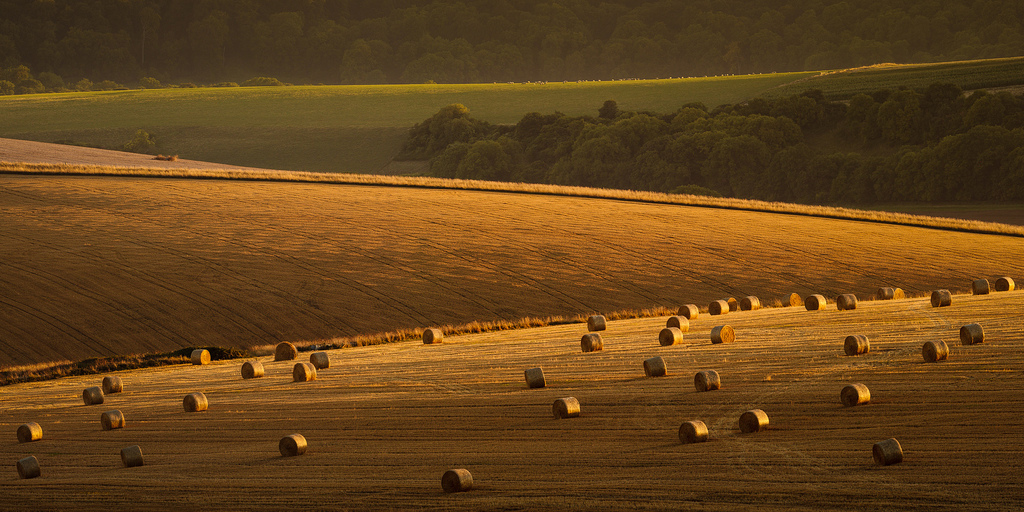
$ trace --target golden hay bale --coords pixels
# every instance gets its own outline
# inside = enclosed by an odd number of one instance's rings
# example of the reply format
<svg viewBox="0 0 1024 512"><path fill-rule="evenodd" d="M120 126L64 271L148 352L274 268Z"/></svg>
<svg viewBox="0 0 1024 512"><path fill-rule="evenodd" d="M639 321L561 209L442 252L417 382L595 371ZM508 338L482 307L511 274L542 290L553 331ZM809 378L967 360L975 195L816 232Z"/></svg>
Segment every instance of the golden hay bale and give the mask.
<svg viewBox="0 0 1024 512"><path fill-rule="evenodd" d="M714 316L726 314L730 311L728 302L724 300L716 300L709 303L708 309L708 313Z"/></svg>
<svg viewBox="0 0 1024 512"><path fill-rule="evenodd" d="M769 424L769 419L766 413L762 410L758 409L748 410L741 415L739 421L739 426L742 433L754 433L766 430Z"/></svg>
<svg viewBox="0 0 1024 512"><path fill-rule="evenodd" d="M923 357L926 362L935 362L947 359L949 351L945 342L940 340L938 341L929 341L925 343L922 348L922 353Z"/></svg>
<svg viewBox="0 0 1024 512"><path fill-rule="evenodd" d="M729 309L730 312L734 312L739 311L739 302L734 298L727 298L726 301L728 305Z"/></svg>
<svg viewBox="0 0 1024 512"><path fill-rule="evenodd" d="M977 323L965 324L960 329L959 334L962 345L969 345L984 343L984 331L981 325Z"/></svg>
<svg viewBox="0 0 1024 512"><path fill-rule="evenodd" d="M857 303L857 297L853 294L841 294L836 298L837 309L840 311L848 310L852 310L856 309Z"/></svg>
<svg viewBox="0 0 1024 512"><path fill-rule="evenodd" d="M144 461L142 452L140 446L135 445L120 449L120 454L123 465L127 468L135 467L144 465Z"/></svg>
<svg viewBox="0 0 1024 512"><path fill-rule="evenodd" d="M998 292L1007 291L1013 291L1015 288L1015 284L1013 279L1009 277L999 277L995 282L994 290Z"/></svg>
<svg viewBox="0 0 1024 512"><path fill-rule="evenodd" d="M804 304L807 311L813 311L824 310L826 307L826 300L824 296L820 294L815 294L805 297Z"/></svg>
<svg viewBox="0 0 1024 512"><path fill-rule="evenodd" d="M653 357L643 361L643 366L646 377L659 377L667 375L667 367L663 358L659 356Z"/></svg>
<svg viewBox="0 0 1024 512"><path fill-rule="evenodd" d="M796 306L803 306L803 300L799 294L795 293L791 293L787 300L783 300L783 305L791 307Z"/></svg>
<svg viewBox="0 0 1024 512"><path fill-rule="evenodd" d="M721 325L713 328L710 333L711 341L714 344L731 343L735 341L735 331L730 325Z"/></svg>
<svg viewBox="0 0 1024 512"><path fill-rule="evenodd" d="M315 352L310 355L310 362L317 370L324 369L330 369L330 358L327 352L319 351L321 352Z"/></svg>
<svg viewBox="0 0 1024 512"><path fill-rule="evenodd" d="M952 301L951 298L951 293L946 289L939 289L941 290L936 290L931 293L931 299L930 299L932 307L941 307L950 306Z"/></svg>
<svg viewBox="0 0 1024 512"><path fill-rule="evenodd" d="M25 479L29 479L39 477L41 474L40 468L38 460L35 456L28 456L17 461L17 471L20 478Z"/></svg>
<svg viewBox="0 0 1024 512"><path fill-rule="evenodd" d="M603 341L599 333L589 333L581 336L581 348L583 352L591 352L603 350Z"/></svg>
<svg viewBox="0 0 1024 512"><path fill-rule="evenodd" d="M307 382L317 380L317 372L315 367L311 363L299 362L294 365L293 370L293 382Z"/></svg>
<svg viewBox="0 0 1024 512"><path fill-rule="evenodd" d="M606 330L606 326L607 328L605 317L601 315L592 315L588 317L587 322L588 331L601 331Z"/></svg>
<svg viewBox="0 0 1024 512"><path fill-rule="evenodd" d="M120 410L113 410L102 413L100 418L101 424L103 430L110 430L124 428L126 425L124 416Z"/></svg>
<svg viewBox="0 0 1024 512"><path fill-rule="evenodd" d="M677 313L678 316L682 316L690 320L694 320L698 318L699 314L699 308L694 304L687 304L680 307Z"/></svg>
<svg viewBox="0 0 1024 512"><path fill-rule="evenodd" d="M840 395L840 399L842 404L847 407L852 407L858 405L870 403L870 392L866 385L859 383L845 385L841 390Z"/></svg>
<svg viewBox="0 0 1024 512"><path fill-rule="evenodd" d="M680 442L684 444L704 442L708 441L708 429L704 422L697 420L692 421L687 421L681 424L678 433Z"/></svg>
<svg viewBox="0 0 1024 512"><path fill-rule="evenodd" d="M211 357L209 351L205 349L197 349L192 351L191 356L191 363L194 365L205 365L210 363Z"/></svg>
<svg viewBox="0 0 1024 512"><path fill-rule="evenodd" d="M665 327L659 333L659 342L661 346L670 346L683 342L683 333L679 328L673 327Z"/></svg>
<svg viewBox="0 0 1024 512"><path fill-rule="evenodd" d="M439 328L428 328L423 330L422 340L424 344L437 344L443 342L443 331Z"/></svg>
<svg viewBox="0 0 1024 512"><path fill-rule="evenodd" d="M280 342L275 348L275 361L283 361L296 359L298 355L298 350L291 342Z"/></svg>
<svg viewBox="0 0 1024 512"><path fill-rule="evenodd" d="M198 392L194 392L185 396L183 400L183 407L186 412L197 412L206 411L208 408L208 400L204 393Z"/></svg>
<svg viewBox="0 0 1024 512"><path fill-rule="evenodd" d="M741 311L748 311L757 310L761 308L761 303L758 297L754 296L746 296L740 300L739 306Z"/></svg>
<svg viewBox="0 0 1024 512"><path fill-rule="evenodd" d="M894 289L894 299L904 299L906 298L905 291L898 287Z"/></svg>
<svg viewBox="0 0 1024 512"><path fill-rule="evenodd" d="M844 351L847 356L852 356L866 354L870 352L870 344L866 335L850 335L845 338L844 343Z"/></svg>
<svg viewBox="0 0 1024 512"><path fill-rule="evenodd" d="M471 490L473 485L473 478L471 474L467 469L450 469L444 472L441 479L441 485L443 492L447 493L464 492Z"/></svg>
<svg viewBox="0 0 1024 512"><path fill-rule="evenodd" d="M286 457L291 456L296 456L304 454L307 449L307 440L300 434L292 434L282 438L279 442L279 450L282 455Z"/></svg>
<svg viewBox="0 0 1024 512"><path fill-rule="evenodd" d="M580 413L580 405L577 399L573 397L568 397L555 400L552 407L553 414L555 419L562 419L579 417Z"/></svg>
<svg viewBox="0 0 1024 512"><path fill-rule="evenodd" d="M902 462L903 458L903 454L901 444L894 438L890 438L873 444L872 452L873 458L876 464L882 465L886 466Z"/></svg>
<svg viewBox="0 0 1024 512"><path fill-rule="evenodd" d="M529 388L544 388L546 385L546 380L542 368L537 367L535 368L531 368L524 371L525 379Z"/></svg>
<svg viewBox="0 0 1024 512"><path fill-rule="evenodd" d="M972 291L973 295L984 295L990 293L990 285L988 279L977 279L972 282Z"/></svg>
<svg viewBox="0 0 1024 512"><path fill-rule="evenodd" d="M105 376L102 381L101 387L104 394L109 394L118 393L123 391L123 383L119 376Z"/></svg>
<svg viewBox="0 0 1024 512"><path fill-rule="evenodd" d="M876 292L876 300L891 300L895 298L895 288L891 287L879 287Z"/></svg>
<svg viewBox="0 0 1024 512"><path fill-rule="evenodd" d="M37 423L31 422L20 425L17 430L17 438L20 443L33 442L42 439L42 427Z"/></svg>
<svg viewBox="0 0 1024 512"><path fill-rule="evenodd" d="M83 401L85 405L89 405L102 404L104 401L104 396L102 390L98 387L90 387L83 390Z"/></svg>
<svg viewBox="0 0 1024 512"><path fill-rule="evenodd" d="M257 360L247 361L241 366L241 375L243 379L262 378L265 373L264 368L261 362Z"/></svg>
<svg viewBox="0 0 1024 512"><path fill-rule="evenodd" d="M666 327L672 328L673 327L678 329L682 332L687 332L689 329L689 323L688 319L682 316L669 316L666 322Z"/></svg>
<svg viewBox="0 0 1024 512"><path fill-rule="evenodd" d="M721 384L720 377L716 370L707 370L705 371L701 371L695 374L694 383L695 389L699 392L703 392L721 389Z"/></svg>

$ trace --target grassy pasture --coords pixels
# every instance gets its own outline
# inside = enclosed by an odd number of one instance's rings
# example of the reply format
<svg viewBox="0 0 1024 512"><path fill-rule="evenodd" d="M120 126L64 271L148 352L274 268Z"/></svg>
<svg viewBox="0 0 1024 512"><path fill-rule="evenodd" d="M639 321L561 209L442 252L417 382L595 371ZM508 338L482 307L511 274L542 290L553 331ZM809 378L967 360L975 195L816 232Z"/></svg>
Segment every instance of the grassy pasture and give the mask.
<svg viewBox="0 0 1024 512"><path fill-rule="evenodd" d="M1022 387L1024 291L980 296L955 296L952 307L932 308L924 298L860 303L855 311L806 311L795 306L695 319L681 346L659 347L656 336L665 318L609 322L602 352L581 354L578 340L585 327L574 325L451 337L439 346L414 342L330 351L333 366L312 383L291 383L291 363L262 358L268 374L262 379L242 381L239 360L120 373L126 389L98 406L82 406L81 389L99 384L99 375L0 387L0 429L10 433L0 443L9 473L0 482L5 509L258 510L311 509L407 510L875 510L1019 509L1022 504L1019 396ZM872 464L871 444L894 436L901 442L905 455L903 463L883 468ZM456 496L441 493L440 474L455 466L472 471L476 489ZM711 440L704 444L680 445L676 431L683 421L698 419L708 424ZM740 435L736 419L747 409L762 408L770 417L769 431ZM869 386L872 403L850 409L840 406L839 389L856 381ZM567 395L580 399L582 414L577 419L552 420L551 401ZM306 455L284 459L277 451L279 438L301 432L310 444ZM950 360L933 364L922 363L921 344L937 338L950 345ZM969 322L981 322L987 334L984 345L960 346L956 330ZM707 368L721 373L722 390L695 393L692 375ZM858 357L843 356L842 338L855 333L869 336L872 352ZM30 454L40 458L42 477L18 481L13 462ZM183 413L182 397L193 390L206 393L211 407L204 413ZM44 439L19 445L12 434L20 423L40 422ZM736 344L710 345L710 328L726 321L737 330ZM120 448L140 444L147 465L129 469L121 467ZM658 355L666 359L668 377L643 378L642 360ZM103 432L97 417L111 408L123 411L127 427ZM524 368L543 367L549 387L530 391L523 382Z"/></svg>

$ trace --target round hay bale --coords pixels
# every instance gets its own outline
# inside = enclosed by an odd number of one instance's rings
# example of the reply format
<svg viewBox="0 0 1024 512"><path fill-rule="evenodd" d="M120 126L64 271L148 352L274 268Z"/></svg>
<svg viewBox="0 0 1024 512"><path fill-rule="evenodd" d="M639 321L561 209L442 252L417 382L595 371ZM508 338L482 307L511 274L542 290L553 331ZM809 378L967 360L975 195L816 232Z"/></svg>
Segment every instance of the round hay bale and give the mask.
<svg viewBox="0 0 1024 512"><path fill-rule="evenodd" d="M735 341L735 331L730 325L721 325L713 328L710 333L711 341L714 344L731 343Z"/></svg>
<svg viewBox="0 0 1024 512"><path fill-rule="evenodd" d="M977 279L972 282L972 291L973 295L984 295L990 293L990 285L988 279Z"/></svg>
<svg viewBox="0 0 1024 512"><path fill-rule="evenodd" d="M661 346L670 346L683 342L683 333L679 328L673 327L665 327L659 333L659 342Z"/></svg>
<svg viewBox="0 0 1024 512"><path fill-rule="evenodd" d="M755 296L746 296L740 300L739 306L741 311L748 311L757 310L761 308L761 304L759 298Z"/></svg>
<svg viewBox="0 0 1024 512"><path fill-rule="evenodd" d="M591 352L603 350L603 341L599 333L589 333L581 336L581 348L583 352Z"/></svg>
<svg viewBox="0 0 1024 512"><path fill-rule="evenodd" d="M34 455L20 459L16 464L19 477L23 479L29 479L39 477L41 474L40 468L38 460Z"/></svg>
<svg viewBox="0 0 1024 512"><path fill-rule="evenodd" d="M555 400L552 407L553 414L556 419L574 418L580 416L580 405L577 399L573 397L567 397Z"/></svg>
<svg viewBox="0 0 1024 512"><path fill-rule="evenodd" d="M298 354L298 350L291 342L280 342L275 348L275 361L284 361L297 359Z"/></svg>
<svg viewBox="0 0 1024 512"><path fill-rule="evenodd" d="M739 302L734 298L729 297L731 298L726 299L729 309L730 312L734 312L739 311Z"/></svg>
<svg viewBox="0 0 1024 512"><path fill-rule="evenodd" d="M205 349L197 349L192 351L191 356L191 363L194 365L205 365L210 363L211 357L209 351Z"/></svg>
<svg viewBox="0 0 1024 512"><path fill-rule="evenodd" d="M683 332L687 332L689 329L689 323L688 319L682 316L669 316L666 322L666 327L671 328L676 328Z"/></svg>
<svg viewBox="0 0 1024 512"><path fill-rule="evenodd" d="M994 289L998 292L1009 291L1013 291L1015 288L1015 284L1013 279L1009 277L999 277L995 282Z"/></svg>
<svg viewBox="0 0 1024 512"><path fill-rule="evenodd" d="M701 371L695 374L694 383L695 389L699 392L703 392L720 389L721 387L720 377L716 370L707 370L705 371Z"/></svg>
<svg viewBox="0 0 1024 512"><path fill-rule="evenodd" d="M694 320L698 318L699 314L699 309L696 305L692 304L688 304L680 307L677 313L678 316L682 316L690 320Z"/></svg>
<svg viewBox="0 0 1024 512"><path fill-rule="evenodd" d="M601 331L606 330L606 321L604 316L600 315L592 315L588 317L587 322L588 331L594 332L595 331Z"/></svg>
<svg viewBox="0 0 1024 512"><path fill-rule="evenodd" d="M317 370L330 368L330 358L327 352L320 351L322 352L315 352L310 355L310 362Z"/></svg>
<svg viewBox="0 0 1024 512"><path fill-rule="evenodd" d="M546 380L542 368L538 367L525 370L524 373L526 382L529 388L544 388L546 385Z"/></svg>
<svg viewBox="0 0 1024 512"><path fill-rule="evenodd" d="M859 405L870 403L870 392L866 385L857 383L844 386L841 390L840 395L840 399L842 404L847 407L851 407Z"/></svg>
<svg viewBox="0 0 1024 512"><path fill-rule="evenodd" d="M283 437L279 442L279 450L282 456L288 457L301 455L305 453L307 449L307 440L300 434L293 434Z"/></svg>
<svg viewBox="0 0 1024 512"><path fill-rule="evenodd" d="M241 368L241 375L243 379L262 378L265 373L264 368L261 362L256 360L244 362Z"/></svg>
<svg viewBox="0 0 1024 512"><path fill-rule="evenodd" d="M85 405L91 405L102 404L104 401L104 396L102 390L98 387L90 387L83 390L83 401Z"/></svg>
<svg viewBox="0 0 1024 512"><path fill-rule="evenodd" d="M424 344L438 344L443 342L443 331L439 328L428 328L423 331L422 340Z"/></svg>
<svg viewBox="0 0 1024 512"><path fill-rule="evenodd" d="M708 429L704 422L697 420L692 421L687 421L681 424L678 433L680 442L684 444L704 442L708 441Z"/></svg>
<svg viewBox="0 0 1024 512"><path fill-rule="evenodd" d="M467 469L450 469L444 472L441 479L441 485L443 492L447 493L464 492L471 490L473 485L473 478L471 474Z"/></svg>
<svg viewBox="0 0 1024 512"><path fill-rule="evenodd" d="M197 412L206 411L208 408L208 400L204 393L198 392L194 392L185 396L183 400L183 407L186 412Z"/></svg>
<svg viewBox="0 0 1024 512"><path fill-rule="evenodd" d="M820 294L815 294L805 297L804 304L807 311L815 311L824 310L826 307L826 300L824 296Z"/></svg>
<svg viewBox="0 0 1024 512"><path fill-rule="evenodd" d="M17 430L17 438L19 443L23 443L36 441L42 439L42 427L37 423L31 422L20 425Z"/></svg>
<svg viewBox="0 0 1024 512"><path fill-rule="evenodd" d="M659 377L667 375L667 367L663 357L658 356L643 360L643 366L646 377Z"/></svg>
<svg viewBox="0 0 1024 512"><path fill-rule="evenodd" d="M965 324L960 329L959 334L962 345L969 345L984 343L984 331L981 325L977 323Z"/></svg>
<svg viewBox="0 0 1024 512"><path fill-rule="evenodd" d="M852 310L856 309L857 303L857 297L853 294L842 294L838 296L836 301L837 305L837 309L840 311L848 310Z"/></svg>
<svg viewBox="0 0 1024 512"><path fill-rule="evenodd" d="M121 378L117 376L105 376L102 381L101 387L104 394L108 394L119 393L123 391L123 384Z"/></svg>
<svg viewBox="0 0 1024 512"><path fill-rule="evenodd" d="M931 293L931 297L930 299L932 307L945 307L951 305L951 293L946 289L939 289L941 290L936 290Z"/></svg>
<svg viewBox="0 0 1024 512"><path fill-rule="evenodd" d="M891 300L895 298L895 289L892 287L880 287L876 292L876 300Z"/></svg>
<svg viewBox="0 0 1024 512"><path fill-rule="evenodd" d="M708 310L709 315L713 315L714 316L726 314L730 311L729 308L729 304L724 300L716 300L709 303Z"/></svg>
<svg viewBox="0 0 1024 512"><path fill-rule="evenodd" d="M787 300L783 300L784 306L788 306L792 307L797 306L803 306L803 300L799 294L795 293L791 293Z"/></svg>
<svg viewBox="0 0 1024 512"><path fill-rule="evenodd" d="M741 415L739 421L739 426L742 433L754 433L766 430L769 424L769 419L766 413L762 410L758 409L748 410Z"/></svg>
<svg viewBox="0 0 1024 512"><path fill-rule="evenodd" d="M100 421L103 430L110 430L124 428L126 424L124 416L120 410L111 410L101 414Z"/></svg>
<svg viewBox="0 0 1024 512"><path fill-rule="evenodd" d="M140 446L135 445L120 449L120 454L123 465L127 468L135 467L144 465L144 461L142 452Z"/></svg>
<svg viewBox="0 0 1024 512"><path fill-rule="evenodd" d="M852 356L866 354L870 352L870 344L866 335L850 335L845 338L844 345L844 351L847 356Z"/></svg>
<svg viewBox="0 0 1024 512"><path fill-rule="evenodd" d="M894 289L894 299L905 299L906 297L905 293L902 289L898 287Z"/></svg>
<svg viewBox="0 0 1024 512"><path fill-rule="evenodd" d="M293 368L293 382L307 382L317 380L317 372L315 367L311 363L301 362L295 364Z"/></svg>
<svg viewBox="0 0 1024 512"><path fill-rule="evenodd" d="M935 362L947 359L948 355L948 347L945 342L940 340L938 341L929 341L925 343L922 348L922 354L925 362Z"/></svg>
<svg viewBox="0 0 1024 512"><path fill-rule="evenodd" d="M876 464L886 466L902 462L903 458L902 448L899 442L894 438L890 438L873 444L872 452L873 458Z"/></svg>

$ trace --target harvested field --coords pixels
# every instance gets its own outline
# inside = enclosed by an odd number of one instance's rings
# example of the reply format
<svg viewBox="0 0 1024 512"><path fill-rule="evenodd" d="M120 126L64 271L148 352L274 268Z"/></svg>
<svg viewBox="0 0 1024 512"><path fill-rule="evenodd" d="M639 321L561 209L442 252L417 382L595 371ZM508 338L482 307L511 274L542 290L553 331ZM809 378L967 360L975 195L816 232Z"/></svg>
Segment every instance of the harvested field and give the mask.
<svg viewBox="0 0 1024 512"><path fill-rule="evenodd" d="M740 343L710 345L711 319L695 320L684 344L661 348L654 340L666 317L608 322L608 347L599 353L580 354L576 340L587 329L581 324L449 337L444 344L425 346L419 340L331 351L332 367L312 383L292 384L291 363L262 358L267 377L242 381L236 360L120 373L126 388L102 406L124 411L126 428L103 432L95 418L101 409L82 405L76 391L98 382L98 377L78 377L1 387L0 452L9 476L0 480L4 509L259 510L305 509L430 510L630 510L1017 509L1024 505L1019 408L1024 366L1024 291L980 296L958 295L950 308L931 308L927 297L863 303L854 311L773 308L729 314L730 323L746 334ZM453 496L441 492L440 476L449 468L467 468L475 478L473 490ZM872 444L895 437L905 451L902 463L883 468L872 461ZM845 409L839 401L839 390L849 382L862 382L871 389L871 404ZM766 432L739 435L737 420L748 409L763 409L772 421ZM714 367L728 384L713 393L697 393L692 386L694 371ZM921 360L920 346L926 339L945 339L952 349L949 360L928 365ZM862 332L873 340L871 353L855 358L843 356L842 339L849 332ZM705 422L711 434L707 443L680 444L677 429L691 419ZM574 419L552 420L551 402L567 395L579 398L582 414ZM959 325L981 322L990 338L982 345L962 346L957 342ZM309 450L300 457L280 457L277 441L294 432L305 436ZM210 410L198 415L181 410L181 396L197 390L209 396ZM32 480L16 479L14 461L37 455L43 476ZM660 379L644 379L641 360L661 355L673 371ZM47 435L33 443L16 443L14 429L28 421L38 421ZM137 443L146 457L144 467L124 468L118 451ZM522 370L543 365L548 387L528 390Z"/></svg>

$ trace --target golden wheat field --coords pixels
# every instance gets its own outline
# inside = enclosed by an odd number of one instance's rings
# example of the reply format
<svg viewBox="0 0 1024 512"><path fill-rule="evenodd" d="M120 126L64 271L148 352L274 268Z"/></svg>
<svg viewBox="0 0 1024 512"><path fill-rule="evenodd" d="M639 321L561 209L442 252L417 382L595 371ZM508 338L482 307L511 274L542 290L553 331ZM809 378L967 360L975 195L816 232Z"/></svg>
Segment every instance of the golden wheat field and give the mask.
<svg viewBox="0 0 1024 512"><path fill-rule="evenodd" d="M260 346L284 340L302 342L398 329L543 315L564 315L707 302L717 298L759 295L767 302L793 293L855 293L866 299L880 286L899 286L911 293L940 288L964 290L975 277L1021 276L1024 240L1013 236L967 233L845 220L592 198L401 187L124 177L0 175L0 305L0 367L124 354L158 352L193 346Z"/></svg>
<svg viewBox="0 0 1024 512"><path fill-rule="evenodd" d="M927 298L860 302L854 311L771 308L695 318L680 345L661 347L657 338L665 317L608 322L602 352L581 353L582 324L447 337L442 344L426 345L416 341L329 351L331 365L313 382L292 382L292 362L261 358L267 376L243 381L238 360L120 372L125 389L99 405L82 405L82 389L99 384L101 376L75 377L0 387L1 456L7 469L0 481L1 508L13 510L91 509L118 510L825 510L880 510L1018 509L1024 505L1020 391L1024 385L1024 291L954 296L952 307L932 308ZM475 485L468 493L444 494L440 485L441 473L451 468L469 469ZM871 458L873 443L895 437L903 448L903 463L878 467ZM676 433L683 421L705 421L711 435L707 443L681 444ZM770 417L767 431L741 435L737 423L742 412L757 407ZM840 388L858 382L870 388L871 403L846 409L839 401ZM277 441L294 432L306 437L309 451L298 457L281 457ZM554 399L577 397L582 412L578 418L555 420L550 412ZM927 340L944 340L951 348L948 360L925 364L920 349ZM700 393L693 386L695 372L714 369L721 375L722 389ZM844 356L843 338L854 333L868 336L872 348L868 355ZM972 321L985 327L985 343L961 346L957 330ZM14 462L31 454L39 459L41 477L18 480ZM42 425L42 440L18 444L14 430L30 420ZM181 399L190 392L204 392L210 404L206 412L185 413ZM645 378L641 361L661 355L669 371L666 377ZM120 448L139 445L146 464L129 469L121 465ZM735 327L736 343L712 345L709 332L721 323ZM544 369L548 387L528 390L522 372L537 365ZM116 409L124 413L124 429L101 430L100 413Z"/></svg>

